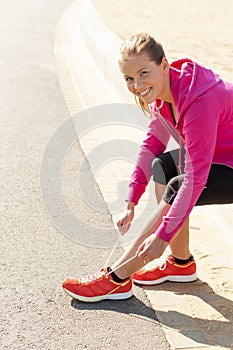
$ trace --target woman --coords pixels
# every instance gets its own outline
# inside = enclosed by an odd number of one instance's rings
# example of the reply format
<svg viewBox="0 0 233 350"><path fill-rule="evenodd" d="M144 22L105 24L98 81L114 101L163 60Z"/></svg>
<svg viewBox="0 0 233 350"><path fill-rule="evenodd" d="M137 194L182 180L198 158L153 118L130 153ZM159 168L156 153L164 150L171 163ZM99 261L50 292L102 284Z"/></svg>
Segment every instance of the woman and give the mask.
<svg viewBox="0 0 233 350"><path fill-rule="evenodd" d="M125 299L132 296L132 281L144 285L154 285L165 281L188 282L196 280L196 265L189 249L189 215L195 205L212 204L224 204L233 202L233 85L224 81L210 70L189 59L181 59L169 65L162 46L146 33L140 33L131 37L123 43L119 62L120 68L130 92L134 94L143 111L150 113L152 119L147 136L141 147L135 168L131 177L126 209L118 221L119 230L123 234L127 233L134 216L134 210L152 175L155 183L156 198L160 204L157 211L143 230L139 238L112 267L106 267L98 273L79 279L66 279L62 285L65 291L71 296L82 301L92 302L107 299ZM171 253L162 264L148 270L141 268L152 260L161 256L168 244L170 247ZM167 144L171 135L175 138L179 145L177 150L166 152Z"/></svg>

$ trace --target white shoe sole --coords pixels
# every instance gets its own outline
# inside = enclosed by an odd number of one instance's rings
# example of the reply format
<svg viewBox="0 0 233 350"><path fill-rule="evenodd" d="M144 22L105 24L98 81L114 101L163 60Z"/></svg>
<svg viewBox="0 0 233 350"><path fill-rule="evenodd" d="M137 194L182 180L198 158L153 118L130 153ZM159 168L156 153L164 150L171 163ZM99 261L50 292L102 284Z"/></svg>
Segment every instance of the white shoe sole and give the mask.
<svg viewBox="0 0 233 350"><path fill-rule="evenodd" d="M66 293L73 298L80 301L85 302L96 302L104 300L120 300L127 299L133 296L133 289L132 289L128 292L124 293L120 293L110 294L100 296L92 297L86 297L75 294L64 288L63 288Z"/></svg>
<svg viewBox="0 0 233 350"><path fill-rule="evenodd" d="M196 280L197 278L197 274L195 273L191 275L177 276L173 275L169 276L166 276L156 280L151 280L143 281L132 278L133 282L142 285L155 285L160 284L166 281L175 282L179 282L183 283L188 282L192 282Z"/></svg>

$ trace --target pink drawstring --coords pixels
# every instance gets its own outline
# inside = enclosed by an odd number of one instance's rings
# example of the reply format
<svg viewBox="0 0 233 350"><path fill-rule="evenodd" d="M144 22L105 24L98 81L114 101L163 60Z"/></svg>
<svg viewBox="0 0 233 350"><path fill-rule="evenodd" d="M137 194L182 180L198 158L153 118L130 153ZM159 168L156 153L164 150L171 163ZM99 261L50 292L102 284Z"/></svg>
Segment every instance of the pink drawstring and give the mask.
<svg viewBox="0 0 233 350"><path fill-rule="evenodd" d="M180 146L179 151L179 163L178 168L181 176L182 172L182 147L183 147L181 138L179 138L179 148Z"/></svg>

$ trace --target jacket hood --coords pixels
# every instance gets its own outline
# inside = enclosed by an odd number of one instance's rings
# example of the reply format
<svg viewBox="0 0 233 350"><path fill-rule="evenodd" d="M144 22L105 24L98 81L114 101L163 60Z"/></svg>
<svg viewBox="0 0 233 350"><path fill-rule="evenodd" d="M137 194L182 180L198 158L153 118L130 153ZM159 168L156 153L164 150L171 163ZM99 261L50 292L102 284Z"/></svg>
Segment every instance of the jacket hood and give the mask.
<svg viewBox="0 0 233 350"><path fill-rule="evenodd" d="M170 65L170 84L176 108L180 117L182 117L189 107L194 101L197 98L202 95L217 84L221 80L219 76L215 74L212 70L206 68L190 59L185 58L172 62Z"/></svg>

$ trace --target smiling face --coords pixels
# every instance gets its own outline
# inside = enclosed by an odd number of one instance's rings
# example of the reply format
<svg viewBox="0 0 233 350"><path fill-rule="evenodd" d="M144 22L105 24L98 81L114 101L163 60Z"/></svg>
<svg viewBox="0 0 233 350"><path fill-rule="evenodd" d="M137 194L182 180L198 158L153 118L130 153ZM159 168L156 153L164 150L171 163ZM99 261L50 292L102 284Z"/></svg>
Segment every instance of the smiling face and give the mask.
<svg viewBox="0 0 233 350"><path fill-rule="evenodd" d="M170 84L169 65L166 58L164 57L160 65L156 64L154 60L153 62L146 53L142 51L142 53L129 57L120 61L120 68L123 74L127 84L129 91L140 98L143 102L147 104L151 104L155 99L159 99L171 102L172 97L171 96Z"/></svg>

